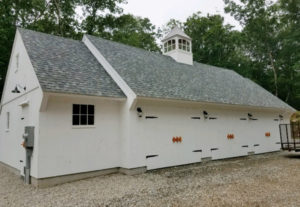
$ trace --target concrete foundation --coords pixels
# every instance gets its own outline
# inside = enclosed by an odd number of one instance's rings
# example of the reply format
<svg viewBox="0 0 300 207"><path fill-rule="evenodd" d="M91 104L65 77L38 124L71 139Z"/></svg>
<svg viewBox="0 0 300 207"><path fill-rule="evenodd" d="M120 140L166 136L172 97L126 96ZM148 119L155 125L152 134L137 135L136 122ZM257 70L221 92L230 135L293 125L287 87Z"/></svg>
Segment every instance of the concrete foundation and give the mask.
<svg viewBox="0 0 300 207"><path fill-rule="evenodd" d="M146 172L147 170L147 168L145 167L140 167L138 168L128 169L124 168L120 168L119 171L120 173L128 175L133 175L142 174Z"/></svg>
<svg viewBox="0 0 300 207"><path fill-rule="evenodd" d="M6 164L2 162L0 162L0 166L3 166L4 167L14 174L18 176L20 176L20 170L17 169Z"/></svg>
<svg viewBox="0 0 300 207"><path fill-rule="evenodd" d="M202 164L203 163L208 162L212 160L212 157L205 157L201 159Z"/></svg>
<svg viewBox="0 0 300 207"><path fill-rule="evenodd" d="M38 179L31 177L31 184L36 187L40 188L44 188L53 186L66 183L85 179L100 176L107 175L115 173L120 173L128 175L135 175L144 173L147 171L146 167L142 167L138 168L131 169L119 168L114 168L96 171L80 173L67 175L53 177Z"/></svg>
<svg viewBox="0 0 300 207"><path fill-rule="evenodd" d="M248 152L248 155L255 155L255 152L251 151L253 152Z"/></svg>

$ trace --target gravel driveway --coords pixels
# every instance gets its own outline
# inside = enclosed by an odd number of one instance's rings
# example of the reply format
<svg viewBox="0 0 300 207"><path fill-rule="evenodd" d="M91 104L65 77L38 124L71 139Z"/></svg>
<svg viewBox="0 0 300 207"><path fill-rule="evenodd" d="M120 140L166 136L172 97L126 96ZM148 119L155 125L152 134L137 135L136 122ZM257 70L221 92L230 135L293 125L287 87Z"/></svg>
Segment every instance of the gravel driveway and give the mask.
<svg viewBox="0 0 300 207"><path fill-rule="evenodd" d="M117 174L93 178L49 188L43 189L36 189L31 186L27 186L13 174L9 172L6 168L0 167L0 206L17 206L15 207L28 206L33 207L37 206L46 207L50 206L57 207L68 207L83 206L87 207L118 206L155 206L159 207L170 206L206 206L249 206L253 207L260 206L265 207L300 206L300 154L279 152L220 161L214 161L202 164L196 164L153 171L141 175L131 176Z"/></svg>

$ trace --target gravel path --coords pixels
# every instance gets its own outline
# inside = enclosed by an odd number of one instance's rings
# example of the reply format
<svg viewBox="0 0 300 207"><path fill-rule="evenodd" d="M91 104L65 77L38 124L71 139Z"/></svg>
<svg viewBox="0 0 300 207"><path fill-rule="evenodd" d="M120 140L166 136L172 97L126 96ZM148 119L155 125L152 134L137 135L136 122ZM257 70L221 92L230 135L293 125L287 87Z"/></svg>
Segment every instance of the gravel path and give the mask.
<svg viewBox="0 0 300 207"><path fill-rule="evenodd" d="M202 164L196 164L153 171L141 175L133 176L129 176L117 174L93 178L44 189L36 189L31 186L27 186L13 174L9 172L6 168L0 167L0 206L8 207L13 206L19 207L24 206L37 207L76 207L74 206L87 207L118 206L154 206L161 207L170 206L174 207L181 206L187 207L188 206L238 206L265 207L300 206L300 153L274 153L220 161L214 161Z"/></svg>

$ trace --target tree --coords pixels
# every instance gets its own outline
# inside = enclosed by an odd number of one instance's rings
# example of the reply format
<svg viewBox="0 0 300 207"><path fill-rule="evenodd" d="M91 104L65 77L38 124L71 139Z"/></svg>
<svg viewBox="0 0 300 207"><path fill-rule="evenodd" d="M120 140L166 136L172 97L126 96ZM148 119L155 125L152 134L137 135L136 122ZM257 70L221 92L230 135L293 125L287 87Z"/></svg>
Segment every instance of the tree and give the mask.
<svg viewBox="0 0 300 207"><path fill-rule="evenodd" d="M4 83L7 69L12 46L16 28L15 26L26 27L36 20L34 19L40 14L40 10L43 5L42 1L38 0L30 0L26 1L18 0L13 1L9 0L2 0L0 4L0 16L1 14L0 23L0 80L0 84L1 96Z"/></svg>
<svg viewBox="0 0 300 207"><path fill-rule="evenodd" d="M285 70L281 78L283 83L281 87L285 88L286 97L286 101L299 108L300 108L300 1L296 0L280 0L279 5L281 9L281 19L280 19L283 23L285 25L280 37L282 40L282 49L280 52L281 59L280 62L282 66Z"/></svg>
<svg viewBox="0 0 300 207"><path fill-rule="evenodd" d="M85 18L82 23L82 29L87 32L86 33L91 35L98 34L98 35L103 32L104 32L105 28L112 23L112 14L121 14L123 10L122 9L118 4L125 3L127 2L124 0L100 0L102 1L96 0L79 0L84 12L84 16ZM109 11L107 12L109 13L104 13L105 10Z"/></svg>
<svg viewBox="0 0 300 207"><path fill-rule="evenodd" d="M112 40L133 46L145 49L151 51L161 51L156 43L156 39L157 33L156 35L155 27L148 18L135 17L135 16L128 14L117 17L113 19L113 23L106 27L106 35L102 35Z"/></svg>
<svg viewBox="0 0 300 207"><path fill-rule="evenodd" d="M240 23L244 27L242 32L245 36L246 54L252 61L254 63L260 66L260 73L264 74L264 78L258 81L259 83L279 97L296 107L300 107L299 98L299 85L296 83L299 82L299 74L297 71L299 56L299 26L297 22L299 22L299 0L281 0L276 2L261 0L241 0L239 4L231 0L224 0L226 5L225 11L235 17Z"/></svg>
<svg viewBox="0 0 300 207"><path fill-rule="evenodd" d="M218 66L223 66L227 65L226 63L234 50L234 43L232 38L232 26L228 25L224 25L224 18L218 15L203 17L202 18L201 13L196 13L189 17L184 24L185 32L192 38L193 42L193 49L194 59L199 62L205 63Z"/></svg>
<svg viewBox="0 0 300 207"><path fill-rule="evenodd" d="M282 25L279 20L278 15L278 9L277 5L271 4L267 4L265 0L259 0L255 1L251 0L242 0L243 5L238 4L231 0L225 0L226 5L225 11L232 14L244 27L243 32L246 36L247 43L248 52L247 50L248 55L256 61L264 64L264 68L267 73L271 70L273 74L273 91L276 96L278 96L278 66L276 62L277 57L280 46L278 36L278 31Z"/></svg>

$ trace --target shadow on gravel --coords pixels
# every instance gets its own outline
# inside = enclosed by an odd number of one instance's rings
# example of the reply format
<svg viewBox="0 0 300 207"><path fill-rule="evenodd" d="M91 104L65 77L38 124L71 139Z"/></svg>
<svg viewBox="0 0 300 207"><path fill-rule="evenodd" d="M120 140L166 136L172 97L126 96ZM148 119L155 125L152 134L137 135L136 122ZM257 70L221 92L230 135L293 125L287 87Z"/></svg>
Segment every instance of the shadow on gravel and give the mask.
<svg viewBox="0 0 300 207"><path fill-rule="evenodd" d="M292 159L300 159L300 151L299 153L295 154L297 153L289 154L284 155L284 157Z"/></svg>

